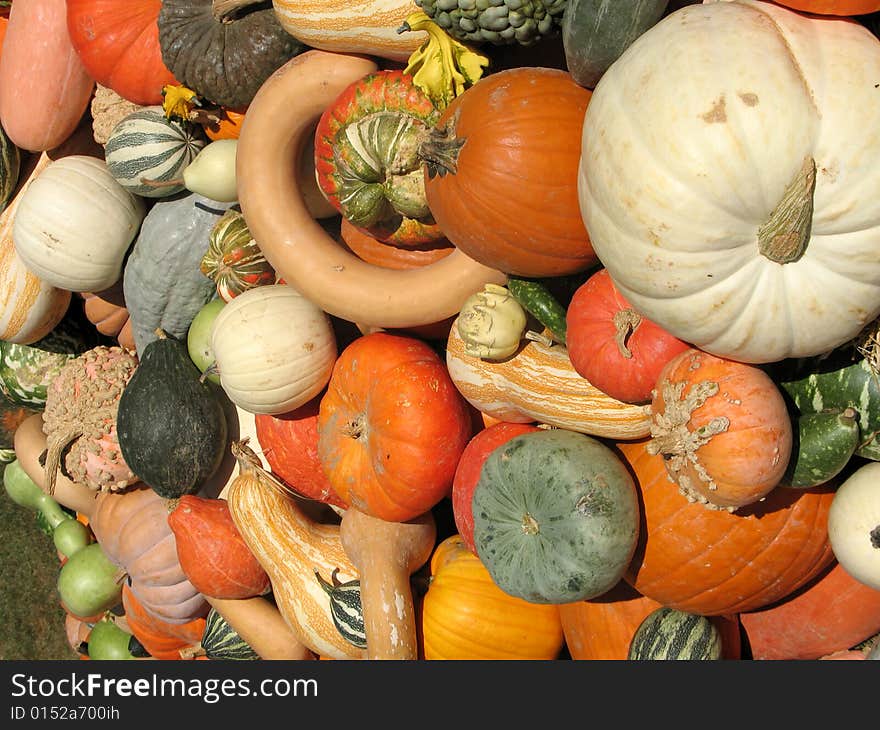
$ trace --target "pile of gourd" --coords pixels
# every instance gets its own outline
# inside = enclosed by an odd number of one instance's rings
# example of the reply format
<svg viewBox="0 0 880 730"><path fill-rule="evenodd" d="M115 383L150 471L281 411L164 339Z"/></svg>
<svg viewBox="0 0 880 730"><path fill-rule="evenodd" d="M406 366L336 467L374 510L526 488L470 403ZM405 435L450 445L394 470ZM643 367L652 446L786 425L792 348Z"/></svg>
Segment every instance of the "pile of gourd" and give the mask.
<svg viewBox="0 0 880 730"><path fill-rule="evenodd" d="M0 20L0 199L0 371L6 492L17 502L43 514L60 553L58 596L67 611L71 645L88 658L221 659L761 659L880 658L880 179L879 0L535 0L15 0Z"/></svg>

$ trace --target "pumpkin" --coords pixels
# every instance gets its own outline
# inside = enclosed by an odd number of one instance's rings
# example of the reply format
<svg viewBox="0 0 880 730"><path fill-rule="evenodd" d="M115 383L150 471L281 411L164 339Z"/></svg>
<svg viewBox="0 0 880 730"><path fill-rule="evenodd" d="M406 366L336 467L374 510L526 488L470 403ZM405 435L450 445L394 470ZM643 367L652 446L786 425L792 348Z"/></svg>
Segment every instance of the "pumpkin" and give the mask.
<svg viewBox="0 0 880 730"><path fill-rule="evenodd" d="M641 497L642 510L639 543L624 577L638 592L664 605L708 616L746 612L777 602L807 583L831 563L833 556L828 539L827 521L835 484L804 490L772 490L763 500L733 512L707 509L701 504L688 501L669 479L663 457L646 450L647 440L632 442L617 442L616 447L632 471Z"/></svg>
<svg viewBox="0 0 880 730"><path fill-rule="evenodd" d="M651 441L647 450L662 455L669 475L687 498L700 502L711 508L736 509L760 500L779 484L787 468L792 449L793 427L781 391L765 371L752 365L717 357L689 347L671 359L660 372L651 406Z"/></svg>
<svg viewBox="0 0 880 730"><path fill-rule="evenodd" d="M871 192L880 182L880 139L852 147L847 140L880 120L873 87L880 72L880 45L868 28L854 22L829 22L826 17L805 16L772 3L740 0L686 6L672 13L641 35L608 70L592 97L584 120L579 174L580 208L595 251L623 295L640 313L680 339L717 356L758 364L823 354L851 339L880 313L880 267L873 244L880 215ZM834 129L834 139L826 144L827 129ZM773 149L772 162L763 156Z"/></svg>
<svg viewBox="0 0 880 730"><path fill-rule="evenodd" d="M363 335L348 345L334 363L326 391L320 403L318 419L318 455L331 486L345 502L372 516L391 521L404 521L421 515L450 493L457 463L472 433L472 421L464 400L451 380L443 362L431 347L417 338L383 332Z"/></svg>
<svg viewBox="0 0 880 730"><path fill-rule="evenodd" d="M613 398L594 386L574 369L565 346L528 339L514 355L504 360L494 361L468 355L456 321L449 331L446 348L446 363L450 377L466 400L479 411L502 421L525 423L539 422L596 436L620 439L639 439L649 434L651 418L643 406L624 403Z"/></svg>
<svg viewBox="0 0 880 730"><path fill-rule="evenodd" d="M622 460L609 447L591 436L563 429L544 429L515 436L492 451L485 460L472 498L475 551L497 585L507 593L535 603L558 604L593 598L611 589L622 578L635 550L639 532L639 508L635 485Z"/></svg>
<svg viewBox="0 0 880 730"><path fill-rule="evenodd" d="M530 277L550 277L583 271L597 261L580 213L577 188L577 169L581 152L580 131L592 92L576 84L568 73L555 68L521 67L500 71L481 79L450 102L418 150L425 163L424 185L429 209L443 233L454 245L476 261L509 274Z"/></svg>
<svg viewBox="0 0 880 730"><path fill-rule="evenodd" d="M245 291L226 304L216 317L212 326L211 347L222 387L232 402L241 408L254 413L285 413L304 404L314 397L327 385L337 354L335 335L328 315L290 286L278 284L258 287Z"/></svg>
<svg viewBox="0 0 880 730"><path fill-rule="evenodd" d="M253 555L236 527L225 499L209 498L189 493L181 497L168 515L168 524L175 536L177 552L181 567L194 586L204 595L224 599L240 599L265 594L271 589L268 575Z"/></svg>
<svg viewBox="0 0 880 730"><path fill-rule="evenodd" d="M173 337L184 338L194 317L206 303L216 296L216 286L199 270L200 262L207 249L210 231L217 221L232 204L214 201L195 193L184 192L156 201L146 215L126 261L123 274L123 294L130 317L137 351L140 355L148 343L157 338L156 330L160 329Z"/></svg>
<svg viewBox="0 0 880 730"><path fill-rule="evenodd" d="M870 461L859 466L842 481L835 494L828 517L828 530L831 547L838 562L856 580L875 590L880 590L880 500L878 496L878 483L880 479L880 462Z"/></svg>
<svg viewBox="0 0 880 730"><path fill-rule="evenodd" d="M415 0L273 0L273 8L280 24L287 32L311 48L344 53L358 53L396 61L404 61L427 40L427 34L421 31L400 34L397 30L407 17L419 9Z"/></svg>
<svg viewBox="0 0 880 730"><path fill-rule="evenodd" d="M663 367L676 355L688 349L689 345L676 338L634 310L616 288L606 269L601 268L576 290L566 310L566 344L572 364L576 371L598 388L612 397L627 403L648 403Z"/></svg>
<svg viewBox="0 0 880 730"><path fill-rule="evenodd" d="M142 199L123 188L110 173L106 162L89 155L73 154L50 162L25 190L15 215L12 234L16 251L29 269L49 284L71 291L99 291L113 286L121 276L124 258L141 225L147 210ZM103 222L98 228L93 224L96 217Z"/></svg>
<svg viewBox="0 0 880 730"><path fill-rule="evenodd" d="M163 61L180 83L219 105L233 107L247 106L266 78L286 62L304 49L304 44L282 29L274 10L257 0L164 0L158 14L158 36Z"/></svg>
<svg viewBox="0 0 880 730"><path fill-rule="evenodd" d="M189 581L182 569L177 555L175 538L167 520L169 508L168 502L144 484L118 493L104 492L99 495L90 516L90 525L97 540L111 561L127 573L131 591L147 613L172 624L185 624L208 613L209 607L204 597Z"/></svg>
<svg viewBox="0 0 880 730"><path fill-rule="evenodd" d="M809 13L840 16L862 15L880 11L880 3L876 0L777 0L777 4Z"/></svg>
<svg viewBox="0 0 880 730"><path fill-rule="evenodd" d="M128 584L124 583L122 589L122 603L128 628L150 655L156 660L178 660L183 657L180 651L199 643L204 631L206 622L205 617L199 616L185 623L170 623L150 613L137 599Z"/></svg>
<svg viewBox="0 0 880 730"><path fill-rule="evenodd" d="M130 350L135 350L135 346L129 314L124 305L124 299L121 279L115 286L101 292L80 292L79 296L83 299L83 305L85 316L94 326L98 333L111 338L116 338L120 346Z"/></svg>
<svg viewBox="0 0 880 730"><path fill-rule="evenodd" d="M162 0L70 0L67 4L67 27L71 42L86 70L97 83L111 89L128 101L143 106L161 104L163 86L178 83L163 62L159 45L157 20L162 4Z"/></svg>
<svg viewBox="0 0 880 730"><path fill-rule="evenodd" d="M282 480L299 494L344 509L348 506L334 491L323 470L318 452L318 414L322 392L296 409L280 414L258 414L254 417L257 440L265 460L269 465L274 476Z"/></svg>
<svg viewBox="0 0 880 730"><path fill-rule="evenodd" d="M356 256L367 263L391 269L409 269L428 265L445 257L452 253L454 247L445 237L434 241L413 246L402 246L389 242L381 241L369 232L359 228L343 217L340 226L340 235L346 247Z"/></svg>
<svg viewBox="0 0 880 730"><path fill-rule="evenodd" d="M477 554L473 538L474 523L472 508L473 493L478 483L482 466L491 452L515 436L539 430L535 424L498 422L479 430L469 441L461 455L453 479L451 498L455 526L460 540L472 553Z"/></svg>
<svg viewBox="0 0 880 730"><path fill-rule="evenodd" d="M761 609L740 614L740 620L749 645L752 658L759 660L810 660L853 647L876 634L880 629L880 591L856 580L835 560L828 568L802 588L778 603Z"/></svg>
<svg viewBox="0 0 880 730"><path fill-rule="evenodd" d="M218 121L212 124L204 124L204 130L206 135L210 140L225 139L237 139L239 135L246 113L246 107L238 109L224 108L220 109Z"/></svg>
<svg viewBox="0 0 880 730"><path fill-rule="evenodd" d="M558 658L563 645L562 626L558 606L536 604L508 595L495 584L485 566L458 535L451 535L438 544L430 559L430 582L422 604L422 630L425 660L550 660Z"/></svg>

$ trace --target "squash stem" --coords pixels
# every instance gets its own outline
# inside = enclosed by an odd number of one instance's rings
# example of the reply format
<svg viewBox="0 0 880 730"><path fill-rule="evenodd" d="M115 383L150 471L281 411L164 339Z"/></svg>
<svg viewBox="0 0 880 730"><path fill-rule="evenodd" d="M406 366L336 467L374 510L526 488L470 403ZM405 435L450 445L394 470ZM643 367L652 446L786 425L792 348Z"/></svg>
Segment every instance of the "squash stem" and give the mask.
<svg viewBox="0 0 880 730"><path fill-rule="evenodd" d="M456 174L458 157L462 148L466 142L466 138L457 138L455 132L461 110L457 110L443 125L436 126L419 145L418 154L426 166L428 177L432 178L438 175L443 178L447 173Z"/></svg>
<svg viewBox="0 0 880 730"><path fill-rule="evenodd" d="M798 261L804 253L810 237L814 204L814 196L816 177L816 164L812 158L806 157L798 172L785 190L781 199L766 221L758 230L758 251L772 261L782 264Z"/></svg>
<svg viewBox="0 0 880 730"><path fill-rule="evenodd" d="M628 340L638 327L641 321L641 316L631 308L619 310L613 315L613 323L615 327L615 342L622 356L627 359L631 359L633 356L627 345Z"/></svg>
<svg viewBox="0 0 880 730"><path fill-rule="evenodd" d="M263 0L212 0L212 13L215 20L222 22L231 22L233 16L238 10L249 6L263 4Z"/></svg>

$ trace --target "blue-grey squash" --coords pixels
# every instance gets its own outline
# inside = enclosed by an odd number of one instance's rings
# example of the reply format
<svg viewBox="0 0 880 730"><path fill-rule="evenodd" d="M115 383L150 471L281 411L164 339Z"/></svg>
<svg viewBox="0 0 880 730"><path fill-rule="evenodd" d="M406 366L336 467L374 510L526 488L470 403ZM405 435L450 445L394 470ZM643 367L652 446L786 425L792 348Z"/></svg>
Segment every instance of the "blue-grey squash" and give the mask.
<svg viewBox="0 0 880 730"><path fill-rule="evenodd" d="M206 303L217 296L215 282L200 271L200 263L208 248L210 233L215 223L233 203L221 203L188 191L156 201L145 217L124 268L123 279L123 294L132 325L132 330L138 356L142 355L147 344L157 338L155 333L158 328L175 338L184 338L194 317Z"/></svg>

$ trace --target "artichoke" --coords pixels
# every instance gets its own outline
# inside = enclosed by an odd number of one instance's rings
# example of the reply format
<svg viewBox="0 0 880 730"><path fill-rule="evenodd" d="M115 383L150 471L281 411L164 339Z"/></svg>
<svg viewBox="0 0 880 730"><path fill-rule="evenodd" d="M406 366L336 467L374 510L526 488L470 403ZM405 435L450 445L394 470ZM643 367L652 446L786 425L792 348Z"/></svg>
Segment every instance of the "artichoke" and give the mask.
<svg viewBox="0 0 880 730"><path fill-rule="evenodd" d="M416 4L438 25L456 40L473 43L489 43L497 46L517 44L524 46L533 45L545 37L556 34L560 30L563 13L569 0L415 0Z"/></svg>

